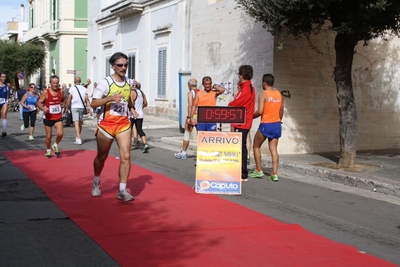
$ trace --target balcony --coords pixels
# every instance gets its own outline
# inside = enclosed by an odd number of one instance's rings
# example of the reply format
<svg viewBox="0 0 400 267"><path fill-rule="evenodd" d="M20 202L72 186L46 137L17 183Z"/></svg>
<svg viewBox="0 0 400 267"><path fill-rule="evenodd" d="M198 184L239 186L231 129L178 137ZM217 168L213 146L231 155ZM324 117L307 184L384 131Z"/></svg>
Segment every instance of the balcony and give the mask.
<svg viewBox="0 0 400 267"><path fill-rule="evenodd" d="M60 35L65 34L87 35L87 28L75 28L75 19L71 19L55 20L48 20L43 23L32 28L27 31L24 36L24 42L36 42L45 39L50 41L58 39Z"/></svg>

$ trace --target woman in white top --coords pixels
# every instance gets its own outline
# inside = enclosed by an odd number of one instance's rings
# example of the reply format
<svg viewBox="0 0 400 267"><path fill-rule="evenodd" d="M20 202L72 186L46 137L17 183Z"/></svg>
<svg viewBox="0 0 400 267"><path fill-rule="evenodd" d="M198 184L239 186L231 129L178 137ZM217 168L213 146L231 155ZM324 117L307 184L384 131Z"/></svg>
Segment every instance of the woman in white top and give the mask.
<svg viewBox="0 0 400 267"><path fill-rule="evenodd" d="M139 135L143 144L143 153L147 153L149 148L146 141L146 136L142 128L144 115L143 110L143 108L147 106L148 104L145 94L140 90L141 86L141 84L137 82L133 82L132 87L132 91L135 91L136 95L136 97L134 101L134 108L137 113L138 113L138 117L136 118L135 119L132 115L130 118L132 130L133 140L132 145L132 149L136 149L138 141L138 137Z"/></svg>

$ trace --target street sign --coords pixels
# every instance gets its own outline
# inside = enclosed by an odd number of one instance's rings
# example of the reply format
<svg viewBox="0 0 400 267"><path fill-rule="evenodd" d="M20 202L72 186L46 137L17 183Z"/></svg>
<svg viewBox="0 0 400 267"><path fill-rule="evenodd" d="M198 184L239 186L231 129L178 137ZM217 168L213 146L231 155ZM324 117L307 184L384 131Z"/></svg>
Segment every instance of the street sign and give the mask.
<svg viewBox="0 0 400 267"><path fill-rule="evenodd" d="M67 74L82 74L83 72L84 71L78 70L67 70Z"/></svg>
<svg viewBox="0 0 400 267"><path fill-rule="evenodd" d="M23 72L19 72L17 75L17 76L19 80L23 80L24 78L24 73Z"/></svg>

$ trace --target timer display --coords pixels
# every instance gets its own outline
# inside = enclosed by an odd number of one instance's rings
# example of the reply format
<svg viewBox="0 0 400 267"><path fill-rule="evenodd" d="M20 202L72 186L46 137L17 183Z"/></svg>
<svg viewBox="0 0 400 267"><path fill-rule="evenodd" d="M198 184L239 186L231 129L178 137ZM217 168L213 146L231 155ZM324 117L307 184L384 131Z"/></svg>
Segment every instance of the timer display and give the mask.
<svg viewBox="0 0 400 267"><path fill-rule="evenodd" d="M245 107L239 107L217 106L198 106L197 115L197 122L202 123L245 123Z"/></svg>

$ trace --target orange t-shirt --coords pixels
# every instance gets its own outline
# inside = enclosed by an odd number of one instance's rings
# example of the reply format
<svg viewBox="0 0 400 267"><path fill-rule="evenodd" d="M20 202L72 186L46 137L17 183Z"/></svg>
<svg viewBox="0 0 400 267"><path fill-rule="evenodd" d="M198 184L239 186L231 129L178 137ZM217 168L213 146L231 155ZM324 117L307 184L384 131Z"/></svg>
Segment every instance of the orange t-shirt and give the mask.
<svg viewBox="0 0 400 267"><path fill-rule="evenodd" d="M269 123L280 122L281 120L280 115L280 111L282 104L282 97L281 93L277 90L264 90L265 95L266 94L267 98L264 104L264 108L263 113L261 116L261 123Z"/></svg>
<svg viewBox="0 0 400 267"><path fill-rule="evenodd" d="M216 104L216 92L212 91L208 92L210 93L205 93L204 89L203 91L202 89L199 93L198 91L199 98L198 102L198 106L215 106Z"/></svg>

